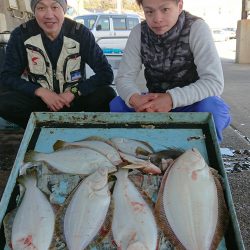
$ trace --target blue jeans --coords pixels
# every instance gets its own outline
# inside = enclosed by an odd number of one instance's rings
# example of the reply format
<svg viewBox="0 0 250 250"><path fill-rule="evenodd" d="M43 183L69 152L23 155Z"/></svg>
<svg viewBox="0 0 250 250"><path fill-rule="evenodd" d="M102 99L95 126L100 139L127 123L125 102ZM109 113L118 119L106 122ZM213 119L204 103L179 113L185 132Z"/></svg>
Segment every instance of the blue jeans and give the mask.
<svg viewBox="0 0 250 250"><path fill-rule="evenodd" d="M222 134L223 130L230 124L231 120L230 109L228 105L219 97L215 96L211 97L209 97L193 104L191 105L176 108L171 110L171 112L207 112L212 113L219 143L221 143L222 139L223 139ZM116 96L110 103L110 112L134 112L134 109L128 107L125 103L121 98L122 97Z"/></svg>

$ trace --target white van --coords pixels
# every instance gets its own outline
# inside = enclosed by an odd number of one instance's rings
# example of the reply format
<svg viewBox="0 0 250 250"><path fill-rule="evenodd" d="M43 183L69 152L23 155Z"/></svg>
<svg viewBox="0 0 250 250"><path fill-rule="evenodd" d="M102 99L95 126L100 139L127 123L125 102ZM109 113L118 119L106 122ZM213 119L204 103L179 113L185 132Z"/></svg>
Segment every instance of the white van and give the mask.
<svg viewBox="0 0 250 250"><path fill-rule="evenodd" d="M127 39L133 27L140 23L140 16L135 14L118 14L95 13L91 14L88 14L75 17L74 20L83 24L92 31L97 41L101 48L106 49L110 48L111 49L119 49L123 50L126 44Z"/></svg>

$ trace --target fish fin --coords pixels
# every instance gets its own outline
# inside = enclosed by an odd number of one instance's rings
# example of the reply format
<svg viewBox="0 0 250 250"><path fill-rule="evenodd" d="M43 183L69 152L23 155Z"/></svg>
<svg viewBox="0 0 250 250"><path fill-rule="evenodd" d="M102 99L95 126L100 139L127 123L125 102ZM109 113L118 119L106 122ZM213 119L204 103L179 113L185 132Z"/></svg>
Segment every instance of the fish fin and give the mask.
<svg viewBox="0 0 250 250"><path fill-rule="evenodd" d="M66 142L62 140L58 140L54 143L53 147L54 151L64 148L65 143Z"/></svg>
<svg viewBox="0 0 250 250"><path fill-rule="evenodd" d="M46 166L47 170L52 173L57 174L61 174L64 173L59 170L53 167L48 163L46 162L42 162L44 163L43 166Z"/></svg>
<svg viewBox="0 0 250 250"><path fill-rule="evenodd" d="M170 224L169 223L165 214L163 200L163 194L164 188L169 172L171 168L168 168L165 172L161 182L160 188L158 194L157 200L155 205L155 209L154 209L156 221L159 227L162 231L165 236L175 248L179 250L183 249L184 250L185 249L171 228Z"/></svg>
<svg viewBox="0 0 250 250"><path fill-rule="evenodd" d="M79 183L76 186L68 196L63 204L64 205L53 205L55 212L56 216L55 221L55 226L53 240L51 244L52 248L49 249L58 249L57 247L60 246L66 246L66 241L63 230L64 228L64 219L66 211L66 210L76 191L79 187L80 186L83 179L80 179ZM59 249L64 249L65 248L61 248Z"/></svg>
<svg viewBox="0 0 250 250"><path fill-rule="evenodd" d="M17 212L18 208L16 208L12 210L6 214L3 220L4 232L5 239L6 243L6 247L7 246L11 247L8 249L12 249L11 246L11 240L12 228L15 216Z"/></svg>
<svg viewBox="0 0 250 250"><path fill-rule="evenodd" d="M162 168L161 164L163 159L168 160L166 159L171 159L175 160L177 158L185 152L183 149L179 148L172 147L174 148L167 147L166 149L159 151L149 155L149 160L154 164L161 168Z"/></svg>
<svg viewBox="0 0 250 250"><path fill-rule="evenodd" d="M210 249L217 249L217 248L221 241L225 233L229 223L229 212L226 203L224 195L223 188L221 181L221 177L219 176L218 175L217 171L215 170L217 172L212 172L217 190L218 198L218 219L215 234L214 232L214 237Z"/></svg>
<svg viewBox="0 0 250 250"><path fill-rule="evenodd" d="M25 183L30 182L28 183L32 183L32 185L36 186L37 184L37 171L36 167L32 167L26 170L26 174L25 175L21 175L17 178L17 182L25 188Z"/></svg>
<svg viewBox="0 0 250 250"><path fill-rule="evenodd" d="M85 138L84 141L101 141L107 143L108 143L108 139L102 138L104 137L96 136L92 136Z"/></svg>
<svg viewBox="0 0 250 250"><path fill-rule="evenodd" d="M26 153L24 158L24 162L26 163L29 162L33 162L35 160L35 156L40 153L37 152L32 150L31 150L27 152Z"/></svg>
<svg viewBox="0 0 250 250"><path fill-rule="evenodd" d="M126 169L137 169L144 168L146 167L140 164L128 164L126 165L121 167L121 168Z"/></svg>
<svg viewBox="0 0 250 250"><path fill-rule="evenodd" d="M163 172L167 170L167 169L173 165L174 161L173 159L162 159L161 165L161 169Z"/></svg>
<svg viewBox="0 0 250 250"><path fill-rule="evenodd" d="M86 248L86 250L97 249L103 249L100 247L104 247L101 245L105 239L109 242L109 239L105 237L111 232L113 215L114 209L114 202L112 197L111 196L111 201L109 207L106 217L100 229L97 234L94 238ZM102 246L98 246L98 245L100 245Z"/></svg>
<svg viewBox="0 0 250 250"><path fill-rule="evenodd" d="M78 145L67 145L63 147L58 149L58 150L55 151L62 151L66 150L80 148L84 148L82 146Z"/></svg>
<svg viewBox="0 0 250 250"><path fill-rule="evenodd" d="M147 147L153 152L150 153L154 152L154 149L153 148L148 142L139 140L134 140L136 141L137 141L143 144ZM135 139L131 139L133 140Z"/></svg>
<svg viewBox="0 0 250 250"><path fill-rule="evenodd" d="M144 156L150 156L148 155L153 154L149 151L148 151L141 147L137 147L135 151L137 157Z"/></svg>

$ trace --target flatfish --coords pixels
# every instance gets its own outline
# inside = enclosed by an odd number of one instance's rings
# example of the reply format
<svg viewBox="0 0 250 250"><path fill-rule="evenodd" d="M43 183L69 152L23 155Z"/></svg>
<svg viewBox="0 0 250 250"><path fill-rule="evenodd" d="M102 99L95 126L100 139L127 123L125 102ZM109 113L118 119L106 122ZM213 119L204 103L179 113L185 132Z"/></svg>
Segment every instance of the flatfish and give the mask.
<svg viewBox="0 0 250 250"><path fill-rule="evenodd" d="M117 244L118 249L134 249L155 250L157 245L157 227L154 216L150 208L132 182L128 178L128 170L120 169L116 174L117 180L115 185L113 194L114 204L114 212L112 226L112 231L115 243Z"/></svg>
<svg viewBox="0 0 250 250"><path fill-rule="evenodd" d="M151 162L157 166L163 171L165 171L168 166L177 158L182 154L184 153L184 150L177 148L166 148L166 149L156 152L150 155L149 158L150 162Z"/></svg>
<svg viewBox="0 0 250 250"><path fill-rule="evenodd" d="M153 148L151 147L149 143L142 141L133 139L118 137L112 137L114 138L110 138L110 140L112 144L118 150L126 154L128 154L141 158L145 158L154 152Z"/></svg>
<svg viewBox="0 0 250 250"><path fill-rule="evenodd" d="M159 174L161 173L161 169L152 163L148 160L141 159L136 157L132 155L127 154L120 152L121 158L125 161L126 161L131 164L129 164L122 167L124 168L133 169L139 168L137 169L141 169L144 173L153 174Z"/></svg>
<svg viewBox="0 0 250 250"><path fill-rule="evenodd" d="M19 182L26 188L23 198L15 216L12 228L11 243L13 249L16 250L24 249L31 250L37 249L38 250L45 250L49 249L52 239L54 230L55 218L54 212L52 207L48 201L46 197L36 186L37 182L35 175L27 175L19 178Z"/></svg>
<svg viewBox="0 0 250 250"><path fill-rule="evenodd" d="M188 150L177 158L171 167L165 172L158 195L155 210L157 220L162 230L172 243L178 249L203 250L216 249L224 234L228 219L228 213L224 199L222 187L219 180L214 175L197 149Z"/></svg>
<svg viewBox="0 0 250 250"><path fill-rule="evenodd" d="M103 141L97 140L84 140L72 142L68 142L60 140L58 140L53 146L54 150L62 149L63 148L72 146L76 146L88 148L92 149L102 154L108 158L114 165L117 165L121 163L122 161L120 156L117 150L109 144Z"/></svg>
<svg viewBox="0 0 250 250"><path fill-rule="evenodd" d="M107 183L108 179L108 172L107 168L99 168L98 170L83 180L73 195L71 200L66 210L64 220L64 233L68 249L71 250L81 250L86 248L93 239L98 233L104 222L107 214L110 203L111 198L108 185Z"/></svg>
<svg viewBox="0 0 250 250"><path fill-rule="evenodd" d="M60 172L71 174L88 175L96 171L100 167L106 167L110 173L116 171L116 167L103 155L96 151L88 148L82 148L72 148L63 150L59 150L51 153L43 153L34 151L30 151L26 153L24 161L27 162L42 161L48 164L54 169Z"/></svg>

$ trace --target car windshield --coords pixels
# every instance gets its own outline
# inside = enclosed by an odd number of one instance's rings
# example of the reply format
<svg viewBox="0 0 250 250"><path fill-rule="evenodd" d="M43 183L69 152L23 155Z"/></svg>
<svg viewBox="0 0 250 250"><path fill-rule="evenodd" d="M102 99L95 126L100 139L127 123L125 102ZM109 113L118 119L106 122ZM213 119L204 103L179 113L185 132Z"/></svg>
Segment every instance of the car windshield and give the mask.
<svg viewBox="0 0 250 250"><path fill-rule="evenodd" d="M81 23L89 29L92 30L97 18L97 16L91 15L89 16L81 16L76 18L76 21Z"/></svg>

